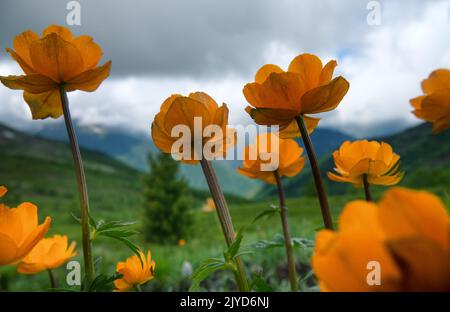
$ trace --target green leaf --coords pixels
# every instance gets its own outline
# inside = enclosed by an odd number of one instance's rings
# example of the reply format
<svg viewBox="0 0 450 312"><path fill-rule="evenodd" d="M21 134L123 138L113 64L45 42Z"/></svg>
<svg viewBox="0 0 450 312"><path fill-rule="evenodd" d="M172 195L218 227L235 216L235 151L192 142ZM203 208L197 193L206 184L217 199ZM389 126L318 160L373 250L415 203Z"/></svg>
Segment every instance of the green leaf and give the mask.
<svg viewBox="0 0 450 312"><path fill-rule="evenodd" d="M254 274L250 288L255 291L258 292L273 292L274 290L267 282L262 276L261 274Z"/></svg>
<svg viewBox="0 0 450 312"><path fill-rule="evenodd" d="M226 254L227 260L234 259L239 251L240 247L243 237L242 230L239 230L237 234L235 239L228 249L225 254Z"/></svg>
<svg viewBox="0 0 450 312"><path fill-rule="evenodd" d="M279 212L279 207L274 205L270 208L259 213L253 220L251 224L253 224L257 221L262 218L265 218L266 220L270 218L278 212Z"/></svg>
<svg viewBox="0 0 450 312"><path fill-rule="evenodd" d="M210 274L218 270L223 270L227 268L226 264L223 259L219 258L209 258L204 261L197 270L191 275L192 283L189 289L189 291L193 291L197 290L201 282L207 278Z"/></svg>
<svg viewBox="0 0 450 312"><path fill-rule="evenodd" d="M88 289L89 292L93 292L97 291L104 292L112 292L115 287L113 283L118 278L122 277L123 276L119 274L115 274L111 276L103 275L105 274L100 274L95 278L89 286Z"/></svg>

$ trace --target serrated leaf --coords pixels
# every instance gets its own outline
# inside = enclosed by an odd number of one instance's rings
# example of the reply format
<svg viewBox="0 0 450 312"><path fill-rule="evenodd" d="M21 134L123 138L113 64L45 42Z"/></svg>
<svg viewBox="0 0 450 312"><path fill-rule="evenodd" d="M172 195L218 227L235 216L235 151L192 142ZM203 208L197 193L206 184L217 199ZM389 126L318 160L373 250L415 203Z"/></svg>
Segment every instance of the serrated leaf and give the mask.
<svg viewBox="0 0 450 312"><path fill-rule="evenodd" d="M273 292L274 290L260 274L254 274L251 286L251 289L256 291L257 292Z"/></svg>
<svg viewBox="0 0 450 312"><path fill-rule="evenodd" d="M113 282L117 279L123 276L119 274L115 274L111 276L107 276L103 274L101 274L96 277L88 287L88 291L92 292L95 291L111 291L115 288Z"/></svg>
<svg viewBox="0 0 450 312"><path fill-rule="evenodd" d="M234 259L239 251L243 237L242 230L239 230L237 234L235 239L228 249L226 253L227 260Z"/></svg>
<svg viewBox="0 0 450 312"><path fill-rule="evenodd" d="M189 291L194 291L199 288L200 283L204 280L212 273L218 270L222 270L226 269L226 263L222 260L224 259L216 258L212 258L205 260L201 266L191 275L192 283L189 289Z"/></svg>

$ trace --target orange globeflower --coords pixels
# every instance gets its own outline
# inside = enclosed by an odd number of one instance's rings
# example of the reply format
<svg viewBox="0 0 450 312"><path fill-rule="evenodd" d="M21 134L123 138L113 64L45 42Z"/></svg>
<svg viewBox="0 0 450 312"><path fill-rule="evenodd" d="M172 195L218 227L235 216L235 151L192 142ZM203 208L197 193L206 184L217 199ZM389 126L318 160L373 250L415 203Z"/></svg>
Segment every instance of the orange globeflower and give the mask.
<svg viewBox="0 0 450 312"><path fill-rule="evenodd" d="M378 185L393 185L398 183L403 177L403 172L399 171L399 162L400 156L394 153L391 146L384 142L379 143L375 141L360 140L352 142L347 141L342 144L339 149L334 152L333 156L336 167L335 169L336 173L328 172L328 176L332 181L353 183L356 186L362 186L364 181L365 176L368 183Z"/></svg>
<svg viewBox="0 0 450 312"><path fill-rule="evenodd" d="M450 126L450 70L446 69L439 69L432 72L427 79L422 82L422 89L425 94L410 100L411 105L414 107L413 113L418 117L433 124L433 133L435 134L441 132Z"/></svg>
<svg viewBox="0 0 450 312"><path fill-rule="evenodd" d="M201 140L199 147L202 148L205 144L209 144L213 145L219 141L221 148L214 153L222 157L228 145L227 140L234 141L234 137L230 139L231 130L228 126L228 109L225 103L220 107L208 94L201 92L190 93L189 96L173 95L166 99L161 106L160 111L155 117L151 129L151 135L156 146L164 153L177 153L182 162L190 164L197 164L202 155L195 154L195 136L199 136ZM188 127L191 137L188 141L192 144L190 154L182 150L183 148L172 151L172 147L179 139L178 134L172 137L172 130L178 126L183 126ZM209 126L218 126L222 132L222 136L218 139L214 132L209 136L204 134L205 128ZM199 123L198 130L195 126L196 118Z"/></svg>
<svg viewBox="0 0 450 312"><path fill-rule="evenodd" d="M427 192L415 191L397 187L386 192L382 200L377 204L360 201L354 201L346 205L339 219L339 231L323 230L317 234L315 250L312 259L312 265L322 291L450 291L450 265L449 232L450 219L443 203L435 196Z"/></svg>
<svg viewBox="0 0 450 312"><path fill-rule="evenodd" d="M26 274L36 274L46 270L56 269L65 263L70 259L76 256L78 254L74 250L76 246L76 242L72 242L70 246L68 244L68 236L54 235L53 237L47 238L43 238L26 256L20 263L17 269L19 273Z"/></svg>
<svg viewBox="0 0 450 312"><path fill-rule="evenodd" d="M64 85L66 91L82 90L90 92L96 90L103 80L109 76L111 61L107 62L101 66L96 67L102 56L101 48L93 41L92 37L85 35L74 37L69 29L61 26L51 25L44 30L41 38L31 30L26 31L14 38L13 45L14 50L7 49L12 58L20 65L26 75L18 76L0 76L2 83L9 88L24 90L24 98L30 108L33 119L43 119L48 117L59 118L63 113L59 88Z"/></svg>
<svg viewBox="0 0 450 312"><path fill-rule="evenodd" d="M122 275L122 277L114 281L116 289L115 291L122 292L128 291L134 287L140 288L139 286L151 280L154 276L155 262L151 258L151 254L149 250L146 257L144 253L140 251L139 253L142 263L136 254L134 255L128 258L127 258L125 262L119 262L116 267L117 273Z"/></svg>
<svg viewBox="0 0 450 312"><path fill-rule="evenodd" d="M306 126L311 133L317 126L319 119L305 116L307 114L314 114L334 110L348 91L349 83L341 76L332 79L333 73L337 63L333 60L323 66L321 61L317 56L310 54L301 54L294 58L286 71L274 64L266 64L259 69L255 76L255 82L246 84L242 92L251 106L247 106L246 110L258 125L279 125L282 138L295 137L300 135L296 120L300 116L304 116Z"/></svg>
<svg viewBox="0 0 450 312"><path fill-rule="evenodd" d="M242 167L238 168L239 173L250 178L262 180L270 184L276 184L276 180L274 175L274 171L278 172L279 176L293 176L297 174L303 169L305 161L304 157L301 156L303 150L293 139L281 139L276 134L270 133L265 133L257 136L255 143L245 148L244 155L244 159ZM264 169L263 165L269 166L277 158L279 163L270 170ZM277 146L277 150L272 150L272 145ZM256 155L256 159L251 159L252 155ZM272 140L278 141L277 143L273 144ZM265 157L267 152L271 157Z"/></svg>
<svg viewBox="0 0 450 312"><path fill-rule="evenodd" d="M0 202L0 265L6 265L14 263L20 260L29 253L48 231L51 223L51 218L46 216L44 223L38 226L38 216L37 207L30 203L26 202L21 204L16 208L10 208ZM0 187L0 198L6 193L6 187Z"/></svg>
<svg viewBox="0 0 450 312"><path fill-rule="evenodd" d="M208 198L204 204L202 208L202 211L206 213L215 211L216 209L216 207L213 199L212 198Z"/></svg>

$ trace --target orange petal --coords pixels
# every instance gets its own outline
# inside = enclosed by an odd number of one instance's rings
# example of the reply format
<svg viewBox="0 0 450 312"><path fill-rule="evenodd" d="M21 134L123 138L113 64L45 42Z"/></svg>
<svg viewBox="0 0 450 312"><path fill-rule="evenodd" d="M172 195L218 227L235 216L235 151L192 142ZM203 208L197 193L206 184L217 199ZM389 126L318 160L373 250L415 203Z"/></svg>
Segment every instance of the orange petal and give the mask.
<svg viewBox="0 0 450 312"><path fill-rule="evenodd" d="M31 111L33 119L44 119L48 117L56 118L60 117L63 113L59 89L52 89L50 91L38 94L33 94L28 92L24 92L23 96Z"/></svg>
<svg viewBox="0 0 450 312"><path fill-rule="evenodd" d="M331 60L333 61L330 61L325 65L321 71L319 79L319 85L323 85L327 84L331 81L336 65L337 67L337 63L335 60Z"/></svg>
<svg viewBox="0 0 450 312"><path fill-rule="evenodd" d="M79 51L73 44L66 41L61 37L55 33L52 33L42 39L32 42L30 46L30 55L34 69L39 73L47 76L51 78L56 82L67 82L74 77L81 73L84 67L82 57Z"/></svg>
<svg viewBox="0 0 450 312"><path fill-rule="evenodd" d="M257 72L255 76L255 82L261 84L268 78L271 73L280 73L284 72L279 66L272 64L267 64L263 66L262 66Z"/></svg>
<svg viewBox="0 0 450 312"><path fill-rule="evenodd" d="M423 100L426 96L427 95L422 95L424 96L421 96L414 98L410 100L410 104L416 109L420 109L421 108L421 104Z"/></svg>
<svg viewBox="0 0 450 312"><path fill-rule="evenodd" d="M32 72L32 64L30 56L30 46L32 42L39 39L39 36L31 30L29 30L22 33L14 38L13 44L14 52L7 48L7 50L16 61L17 61L24 71L27 74Z"/></svg>
<svg viewBox="0 0 450 312"><path fill-rule="evenodd" d="M263 84L253 83L246 84L243 90L244 95L249 103L256 108L282 109L299 111L300 105L300 100L305 91L305 83L299 74L290 72L285 72L281 73L273 73L265 80Z"/></svg>
<svg viewBox="0 0 450 312"><path fill-rule="evenodd" d="M339 104L347 92L349 88L349 83L341 76L334 79L328 84L311 90L304 94L301 100L301 112L305 114L309 114L318 113L329 111L335 109Z"/></svg>
<svg viewBox="0 0 450 312"><path fill-rule="evenodd" d="M17 258L20 259L27 255L45 235L49 229L49 228L51 224L51 218L47 216L44 222L44 223L40 225L31 232L23 243L19 247L18 253L17 254Z"/></svg>
<svg viewBox="0 0 450 312"><path fill-rule="evenodd" d="M43 37L44 37L50 34L54 33L61 37L65 40L69 42L72 41L73 37L72 33L70 29L62 26L56 25L49 25L43 32Z"/></svg>
<svg viewBox="0 0 450 312"><path fill-rule="evenodd" d="M111 61L107 61L104 65L93 69L88 70L73 78L68 81L66 86L66 90L69 91L80 90L90 92L95 91L105 79L109 76L110 72L111 65Z"/></svg>
<svg viewBox="0 0 450 312"><path fill-rule="evenodd" d="M203 92L193 92L195 93L190 93L188 97L194 99L199 102L204 104L207 108L208 110L212 115L217 110L218 106L218 105L214 99L207 94Z"/></svg>
<svg viewBox="0 0 450 312"><path fill-rule="evenodd" d="M296 120L291 121L288 125L284 127L280 127L280 130L279 134L280 138L284 139L288 139L292 138L301 137L301 134ZM307 116L303 116L304 121L309 134L313 133L313 132L318 125L319 124L320 118L316 118Z"/></svg>
<svg viewBox="0 0 450 312"><path fill-rule="evenodd" d="M310 54L301 54L294 58L291 62L287 71L292 72L299 73L302 78L305 82L306 86L306 90L309 90L318 86L319 85L319 81L321 74L322 68L322 64L321 60L317 56Z"/></svg>
<svg viewBox="0 0 450 312"><path fill-rule="evenodd" d="M4 196L7 192L7 188L5 186L1 186L0 184L0 198Z"/></svg>
<svg viewBox="0 0 450 312"><path fill-rule="evenodd" d="M35 94L45 92L53 89L58 86L54 81L47 77L43 75L39 74L29 74L31 75L17 76L0 76L1 82L7 87L11 89L22 90Z"/></svg>
<svg viewBox="0 0 450 312"><path fill-rule="evenodd" d="M447 211L444 205L440 199L430 193L421 191L413 191L397 187L387 191L379 204L379 211L380 221L387 236L391 240L417 235L425 236L441 245L444 249L449 247L449 219Z"/></svg>
<svg viewBox="0 0 450 312"><path fill-rule="evenodd" d="M427 79L422 82L422 88L424 92L424 93L429 94L436 92L445 91L449 91L450 89L450 70L446 69L439 69L432 72Z"/></svg>
<svg viewBox="0 0 450 312"><path fill-rule="evenodd" d="M19 260L16 255L18 251L15 242L8 236L0 232L0 266L3 265L7 265Z"/></svg>
<svg viewBox="0 0 450 312"><path fill-rule="evenodd" d="M95 68L102 57L102 51L99 45L94 42L92 37L84 35L75 38L72 42L79 51L83 60L84 65L83 70L87 70Z"/></svg>
<svg viewBox="0 0 450 312"><path fill-rule="evenodd" d="M255 122L260 125L269 125L267 126L276 125L288 125L294 120L297 115L297 112L292 110L279 109L257 108L256 109L249 106L246 109L246 111Z"/></svg>
<svg viewBox="0 0 450 312"><path fill-rule="evenodd" d="M389 248L401 266L402 271L405 272L403 283L403 290L408 291L450 291L450 254L448 250L444 250L440 245L426 237L420 236L414 236L406 238L395 240L388 243Z"/></svg>

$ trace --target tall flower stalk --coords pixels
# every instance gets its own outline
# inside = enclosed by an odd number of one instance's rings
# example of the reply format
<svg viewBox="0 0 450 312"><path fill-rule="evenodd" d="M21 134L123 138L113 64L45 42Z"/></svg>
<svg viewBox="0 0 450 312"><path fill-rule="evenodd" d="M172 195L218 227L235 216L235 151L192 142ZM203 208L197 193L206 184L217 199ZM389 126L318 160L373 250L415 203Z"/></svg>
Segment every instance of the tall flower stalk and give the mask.
<svg viewBox="0 0 450 312"><path fill-rule="evenodd" d="M294 257L293 254L292 241L289 229L288 220L288 211L286 206L284 189L283 188L281 178L277 170L273 172L273 173L276 180L279 198L280 208L280 213L286 252L288 264L288 270L291 287L291 290L294 292L298 291L296 270Z"/></svg>
<svg viewBox="0 0 450 312"><path fill-rule="evenodd" d="M237 168L239 173L250 178L255 178L260 179L267 183L276 185L278 192L280 205L279 209L288 265L288 269L291 288L294 292L298 290L295 263L293 254L292 241L289 229L288 220L288 213L286 205L285 194L282 184L281 176L295 176L304 168L305 159L302 155L303 150L295 140L279 138L277 134L271 132L258 135L254 144L247 146L244 152L244 160L241 167ZM266 158L268 153L270 156L270 160ZM255 159L250 155L256 155Z"/></svg>
<svg viewBox="0 0 450 312"><path fill-rule="evenodd" d="M235 238L235 233L230 213L222 190L220 186L215 172L210 161L203 158L200 162L212 197L216 206L217 213L227 246L230 247ZM236 268L234 272L238 288L241 291L250 291L243 264L239 256L234 259Z"/></svg>
<svg viewBox="0 0 450 312"><path fill-rule="evenodd" d="M364 174L363 177L363 183L365 195L366 201L371 202L372 200L372 198L369 185L367 174Z"/></svg>
<svg viewBox="0 0 450 312"><path fill-rule="evenodd" d="M92 243L90 235L89 216L89 202L87 186L83 164L78 142L73 125L70 112L68 98L64 84L61 84L60 89L60 96L63 109L63 113L70 144L70 146L73 158L78 191L80 199L80 215L82 238L82 243L85 272L85 278L88 285L92 282L94 275L94 269L92 249Z"/></svg>
<svg viewBox="0 0 450 312"><path fill-rule="evenodd" d="M327 197L323 183L316 155L306 126L303 117L301 115L296 118L301 135L303 141L307 152L313 176L316 190L320 205L323 221L326 229L333 229L333 223Z"/></svg>

